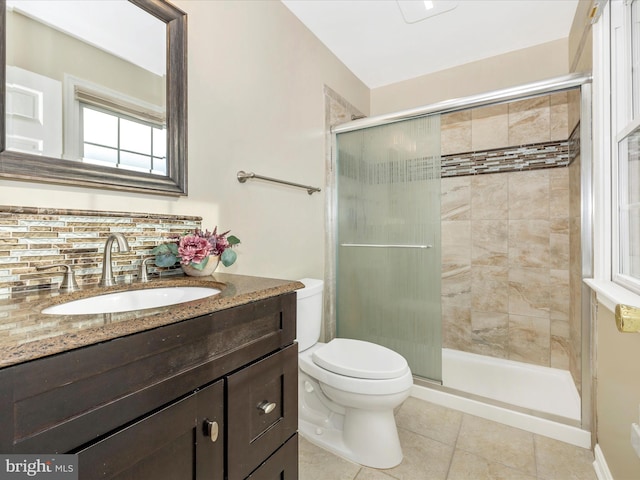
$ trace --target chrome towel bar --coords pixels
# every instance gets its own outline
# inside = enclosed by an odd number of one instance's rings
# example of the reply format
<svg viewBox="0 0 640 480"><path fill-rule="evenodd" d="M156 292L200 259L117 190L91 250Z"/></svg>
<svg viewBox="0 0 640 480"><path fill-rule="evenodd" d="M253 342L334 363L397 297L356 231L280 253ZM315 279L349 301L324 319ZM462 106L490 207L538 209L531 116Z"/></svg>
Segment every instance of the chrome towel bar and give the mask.
<svg viewBox="0 0 640 480"><path fill-rule="evenodd" d="M361 247L384 248L415 248L424 249L433 248L433 245L427 244L429 245L414 245L392 244L362 244L348 243L344 243L339 246L346 247Z"/></svg>
<svg viewBox="0 0 640 480"><path fill-rule="evenodd" d="M319 188L305 185L287 181L277 179L264 176L258 175L252 172L237 171L237 178L240 183L245 183L247 179L259 179L295 187L299 188L306 189L308 194L311 195L316 192L320 192L322 190Z"/></svg>

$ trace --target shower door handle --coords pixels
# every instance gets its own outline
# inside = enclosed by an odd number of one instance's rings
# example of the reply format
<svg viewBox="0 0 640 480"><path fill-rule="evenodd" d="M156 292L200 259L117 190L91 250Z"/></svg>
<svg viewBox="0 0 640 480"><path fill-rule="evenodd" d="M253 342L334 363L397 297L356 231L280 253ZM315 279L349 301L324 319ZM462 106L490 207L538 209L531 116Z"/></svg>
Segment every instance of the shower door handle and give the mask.
<svg viewBox="0 0 640 480"><path fill-rule="evenodd" d="M339 246L346 247L360 247L383 248L413 248L424 249L433 248L433 245L429 244L423 245L415 245L393 244L366 244L348 243L344 243Z"/></svg>

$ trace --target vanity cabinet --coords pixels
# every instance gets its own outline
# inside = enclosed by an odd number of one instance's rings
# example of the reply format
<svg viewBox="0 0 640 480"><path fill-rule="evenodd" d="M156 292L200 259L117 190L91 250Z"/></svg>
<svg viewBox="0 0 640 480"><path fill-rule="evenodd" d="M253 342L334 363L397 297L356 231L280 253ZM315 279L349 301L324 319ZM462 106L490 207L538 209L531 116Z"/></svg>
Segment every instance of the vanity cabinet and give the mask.
<svg viewBox="0 0 640 480"><path fill-rule="evenodd" d="M296 297L294 292L261 300L101 343L6 368L0 370L0 453L77 453L79 458L79 479L181 480L192 479L297 479L297 346L294 342Z"/></svg>

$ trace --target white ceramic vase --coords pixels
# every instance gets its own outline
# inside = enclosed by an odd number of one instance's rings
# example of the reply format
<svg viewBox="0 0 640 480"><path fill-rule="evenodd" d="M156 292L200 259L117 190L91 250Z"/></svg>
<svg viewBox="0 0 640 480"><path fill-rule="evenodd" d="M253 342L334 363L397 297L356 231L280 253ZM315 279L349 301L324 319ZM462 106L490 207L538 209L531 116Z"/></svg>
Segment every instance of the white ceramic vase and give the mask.
<svg viewBox="0 0 640 480"><path fill-rule="evenodd" d="M190 265L181 265L183 271L186 275L191 276L197 277L208 276L212 275L216 269L220 261L219 256L209 256L207 263L203 269L199 270Z"/></svg>

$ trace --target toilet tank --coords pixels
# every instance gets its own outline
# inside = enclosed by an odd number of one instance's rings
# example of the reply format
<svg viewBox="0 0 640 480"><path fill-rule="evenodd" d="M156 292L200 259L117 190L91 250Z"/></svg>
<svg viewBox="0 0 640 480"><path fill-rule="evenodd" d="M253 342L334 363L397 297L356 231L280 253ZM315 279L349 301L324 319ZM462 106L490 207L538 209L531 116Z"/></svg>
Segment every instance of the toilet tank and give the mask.
<svg viewBox="0 0 640 480"><path fill-rule="evenodd" d="M323 281L318 279L305 278L298 280L306 286L297 290L297 341L299 345L299 351L305 350L317 343L320 337L322 323L323 295Z"/></svg>

